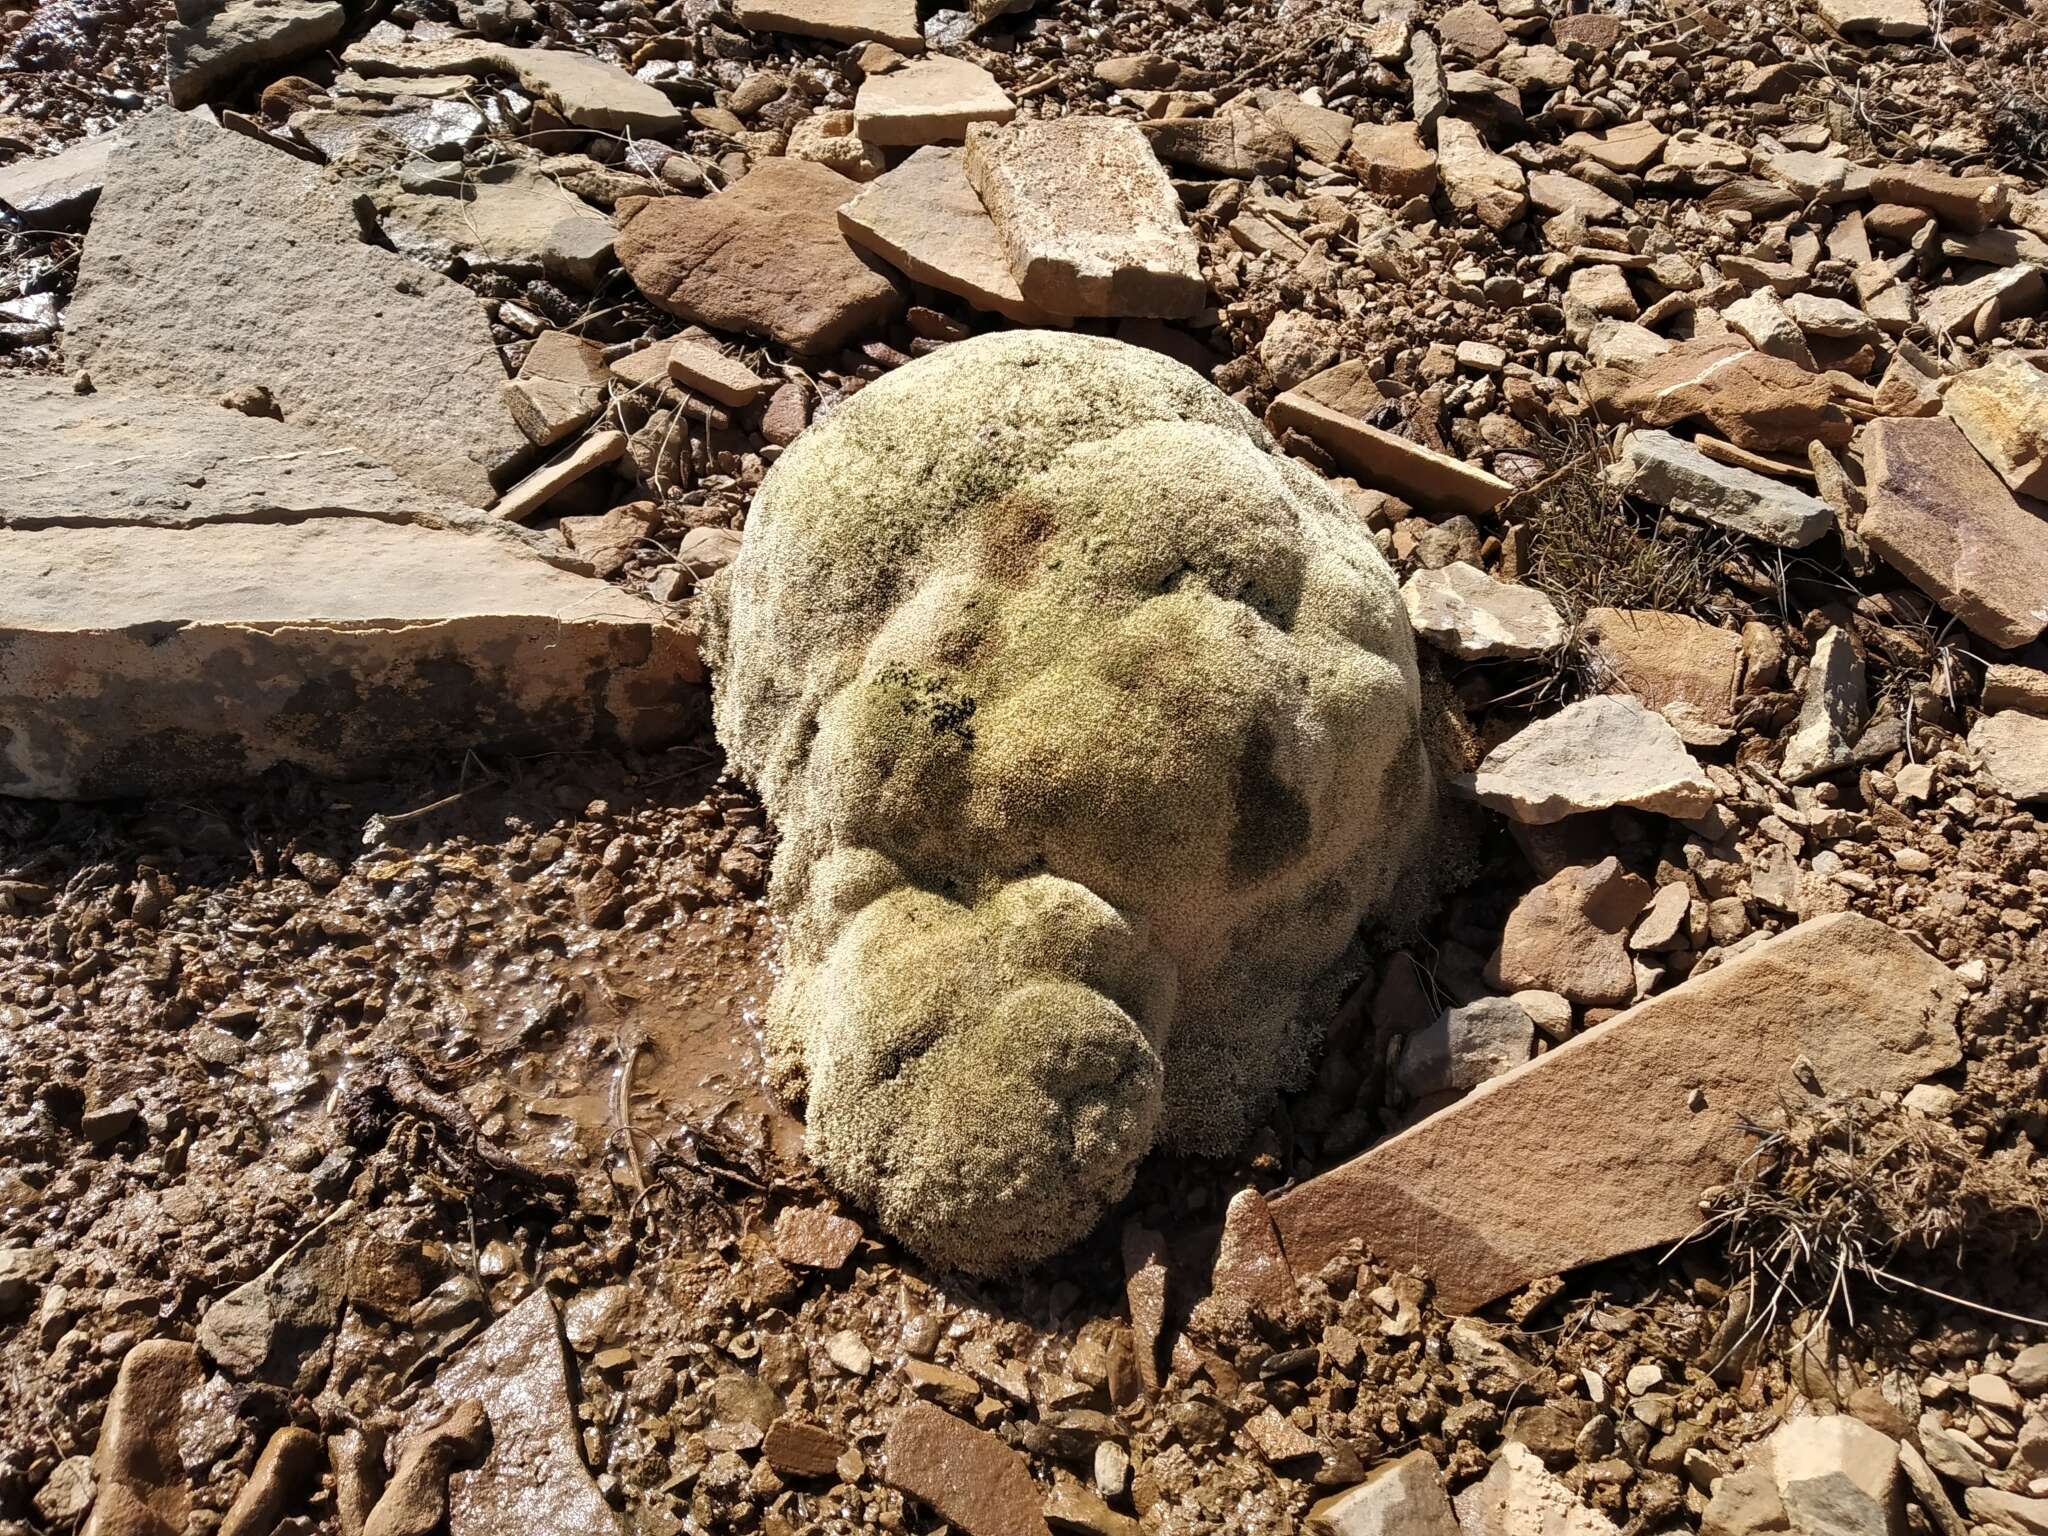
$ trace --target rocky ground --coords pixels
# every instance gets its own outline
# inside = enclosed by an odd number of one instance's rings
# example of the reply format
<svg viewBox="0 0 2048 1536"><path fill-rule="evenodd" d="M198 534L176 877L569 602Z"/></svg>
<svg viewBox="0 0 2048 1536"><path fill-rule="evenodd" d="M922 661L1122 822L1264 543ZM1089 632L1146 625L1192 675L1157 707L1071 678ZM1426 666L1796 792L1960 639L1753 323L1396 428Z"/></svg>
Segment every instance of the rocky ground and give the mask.
<svg viewBox="0 0 2048 1536"><path fill-rule="evenodd" d="M2041 19L1997 4L1327 5L1146 0L933 11L902 0L236 1L168 7L0 0L0 396L12 416L0 503L0 1107L0 1531L641 1531L1555 1533L2048 1534L2048 1269L2043 1269L2048 761L2048 85ZM1393 563L1428 660L1460 822L1452 895L1374 945L1311 1085L1228 1164L1154 1157L1122 1215L1054 1265L997 1283L932 1273L831 1198L760 1079L758 1011L774 976L773 830L710 740L688 618L700 582L742 547L748 497L785 446L867 382L966 336L1010 325L1076 324L1165 351L1207 374L1339 486Z"/></svg>

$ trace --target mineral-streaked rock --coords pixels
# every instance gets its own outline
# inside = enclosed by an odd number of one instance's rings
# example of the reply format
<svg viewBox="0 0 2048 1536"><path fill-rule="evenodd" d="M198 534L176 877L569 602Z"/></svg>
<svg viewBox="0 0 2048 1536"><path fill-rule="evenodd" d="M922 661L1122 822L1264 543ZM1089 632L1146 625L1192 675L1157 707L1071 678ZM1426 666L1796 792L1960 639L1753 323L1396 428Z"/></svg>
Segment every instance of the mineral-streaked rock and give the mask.
<svg viewBox="0 0 2048 1536"><path fill-rule="evenodd" d="M1456 562L1438 569L1417 571L1402 587L1403 600L1417 634L1442 650L1466 660L1498 656L1531 657L1546 654L1564 642L1568 628L1552 600L1533 588L1498 581L1472 565Z"/></svg>
<svg viewBox="0 0 2048 1536"><path fill-rule="evenodd" d="M852 194L852 185L836 172L809 161L773 158L713 197L629 199L618 207L617 257L637 286L654 302L682 317L714 328L766 335L806 354L832 351L864 330L887 321L902 308L902 294L849 244L837 221L837 210Z"/></svg>
<svg viewBox="0 0 2048 1536"><path fill-rule="evenodd" d="M1829 1093L1901 1091L1962 1059L1954 1022L1963 994L1961 984L1910 939L1862 915L1841 913L1806 922L1548 1052L1363 1155L1277 1198L1271 1207L1290 1261L1299 1273L1315 1271L1352 1238L1365 1238L1384 1262L1428 1268L1446 1308L1468 1310L1532 1280L1591 1261L1678 1239L1697 1226L1700 1191L1726 1180L1754 1145L1741 1120L1775 1111L1802 1055ZM1555 1137L1561 1125L1574 1127L1568 1143Z"/></svg>
<svg viewBox="0 0 2048 1536"><path fill-rule="evenodd" d="M284 61L321 49L341 33L348 14L339 0L225 0L225 4L201 0L177 0L176 23L166 31L168 93L173 106L186 109L202 101L215 87L260 64Z"/></svg>
<svg viewBox="0 0 2048 1536"><path fill-rule="evenodd" d="M1969 731L1968 746L2003 792L2022 803L2048 799L2048 717L2017 710L2008 710L1983 716Z"/></svg>
<svg viewBox="0 0 2048 1536"><path fill-rule="evenodd" d="M2048 520L2021 506L1956 425L1943 417L1875 420L1867 430L1864 453L1869 506L1857 530L1869 547L1980 637L2011 650L2025 645L2048 626Z"/></svg>
<svg viewBox="0 0 2048 1536"><path fill-rule="evenodd" d="M1579 812L1627 806L1683 819L1704 814L1715 801L1714 789L1670 723L1631 698L1603 695L1581 700L1527 727L1489 754L1478 771L1474 787L1481 802L1525 824L1547 824Z"/></svg>
<svg viewBox="0 0 2048 1536"><path fill-rule="evenodd" d="M1143 134L1130 122L1099 117L1071 117L1054 120L973 125L968 132L965 163L968 179L994 221L1013 276L1024 298L1046 312L1067 316L1133 316L1182 319L1200 311L1208 296L1196 241L1184 224L1178 197Z"/></svg>
<svg viewBox="0 0 2048 1536"><path fill-rule="evenodd" d="M265 387L289 423L370 453L419 485L483 506L528 447L500 397L504 374L481 304L469 290L364 240L349 198L318 169L195 117L167 112L131 123L109 161L107 181L85 243L76 295L65 314L68 352L102 386L134 384L212 401L230 389Z"/></svg>
<svg viewBox="0 0 2048 1536"><path fill-rule="evenodd" d="M0 752L0 793L64 798L151 794L248 780L279 762L345 778L403 752L492 743L541 751L593 739L652 746L683 733L692 710L685 679L701 675L690 642L650 604L603 584L550 566L501 539L331 515L281 525L239 522L181 528L99 525L9 531L0 542L0 642L10 659L0 686L0 713L15 724Z"/></svg>
<svg viewBox="0 0 2048 1536"><path fill-rule="evenodd" d="M1838 627L1830 629L1818 643L1808 669L1800 713L1786 742L1781 771L1787 782L1797 784L1840 769L1852 762L1855 740L1868 716L1868 691L1864 665L1847 631Z"/></svg>
<svg viewBox="0 0 2048 1536"><path fill-rule="evenodd" d="M882 74L871 74L861 83L853 109L859 136L868 143L894 147L957 143L963 139L970 124L978 122L1005 123L1015 117L1016 105L988 71L968 61L948 56L937 55L909 62Z"/></svg>
<svg viewBox="0 0 2048 1536"><path fill-rule="evenodd" d="M2013 492L2033 497L2048 496L2048 373L2026 358L2008 354L1954 378L1943 399L1942 412L1954 421Z"/></svg>
<svg viewBox="0 0 2048 1536"><path fill-rule="evenodd" d="M849 240L883 258L913 280L963 298L976 307L1003 315L1024 325L1045 325L1052 318L1025 299L1011 271L994 223L966 178L964 148L928 145L876 179L837 210L838 224Z"/></svg>
<svg viewBox="0 0 2048 1536"><path fill-rule="evenodd" d="M734 11L734 20L747 29L818 38L844 43L882 42L904 53L921 53L925 47L915 0L740 0Z"/></svg>
<svg viewBox="0 0 2048 1536"><path fill-rule="evenodd" d="M1711 459L1691 445L1664 431L1640 430L1630 433L1614 477L1628 492L1660 505L1786 548L1805 548L1820 539L1834 524L1833 512L1824 501L1767 476Z"/></svg>
<svg viewBox="0 0 2048 1536"><path fill-rule="evenodd" d="M1461 1536L1435 1460L1427 1451L1417 1450L1374 1467L1361 1484L1319 1500L1309 1511L1305 1522L1312 1536Z"/></svg>
<svg viewBox="0 0 2048 1536"><path fill-rule="evenodd" d="M686 126L688 116L656 87L599 58L579 51L513 47L473 38L428 42L356 42L343 55L344 62L365 76L511 75L527 89L545 98L570 123L596 132L662 134Z"/></svg>

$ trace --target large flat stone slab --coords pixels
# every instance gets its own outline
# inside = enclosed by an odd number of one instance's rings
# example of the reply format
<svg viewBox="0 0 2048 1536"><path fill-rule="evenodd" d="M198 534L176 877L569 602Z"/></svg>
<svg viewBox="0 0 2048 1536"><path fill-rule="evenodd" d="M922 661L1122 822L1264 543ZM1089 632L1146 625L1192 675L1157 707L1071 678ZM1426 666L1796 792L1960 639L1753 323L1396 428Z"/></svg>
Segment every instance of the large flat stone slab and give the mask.
<svg viewBox="0 0 2048 1536"><path fill-rule="evenodd" d="M922 52L925 44L919 24L916 0L737 0L733 19L749 30L818 38L845 43L879 41L906 53Z"/></svg>
<svg viewBox="0 0 2048 1536"><path fill-rule="evenodd" d="M1052 318L1025 299L1010 269L994 224L966 177L964 148L928 145L864 187L837 211L838 224L849 240L879 256L913 280L961 297L977 308L1000 314L1025 325L1047 325Z"/></svg>
<svg viewBox="0 0 2048 1536"><path fill-rule="evenodd" d="M1699 1193L1730 1178L1755 1141L1741 1130L1742 1117L1773 1114L1803 1055L1828 1093L1899 1091L1961 1060L1954 1022L1963 990L1947 969L1903 935L1859 914L1841 913L1806 922L1560 1046L1345 1164L1272 1200L1271 1211L1296 1272L1314 1272L1353 1237L1384 1262L1426 1267L1446 1308L1469 1311L1523 1284L1585 1263L1677 1240L1697 1226Z"/></svg>
<svg viewBox="0 0 2048 1536"><path fill-rule="evenodd" d="M81 223L99 196L104 180L106 164L117 138L110 132L87 139L50 156L19 161L0 168L0 210L11 212L30 228L65 228Z"/></svg>
<svg viewBox="0 0 2048 1536"><path fill-rule="evenodd" d="M903 298L893 284L849 244L837 220L837 209L853 195L856 184L825 166L801 159L770 159L717 195L698 198L668 197L624 200L618 207L617 259L650 300L682 318L719 329L769 336L802 353L830 352L898 313Z"/></svg>
<svg viewBox="0 0 2048 1536"><path fill-rule="evenodd" d="M470 38L439 41L359 42L344 51L343 62L365 76L509 75L530 91L542 96L571 124L597 132L662 134L686 126L688 116L661 91L613 64L581 52L513 47Z"/></svg>
<svg viewBox="0 0 2048 1536"><path fill-rule="evenodd" d="M1977 635L2007 649L2023 647L2048 626L2048 520L2020 504L1955 423L1944 417L1882 419L1869 425L1864 448L1868 503L1858 531L1869 547Z"/></svg>
<svg viewBox="0 0 2048 1536"><path fill-rule="evenodd" d="M1184 222L1177 194L1144 135L1131 123L1097 116L973 126L967 130L967 178L993 219L1011 270L1025 299L1050 313L1065 316L1190 317L1203 308L1207 295L1196 241Z"/></svg>
<svg viewBox="0 0 2048 1536"><path fill-rule="evenodd" d="M211 402L182 396L104 391L80 396L66 382L38 376L0 376L0 415L10 430L7 473L0 477L0 530L126 525L176 529L218 522L289 522L317 516L346 515L439 527L465 527L503 538L506 526L464 504L423 490L365 452L290 423L243 414Z"/></svg>
<svg viewBox="0 0 2048 1536"><path fill-rule="evenodd" d="M481 507L528 448L499 395L506 377L476 295L403 257L363 242L350 198L318 169L198 118L166 112L134 122L109 160L105 185L85 243L76 295L64 316L67 355L99 384L155 389L210 401L231 390L264 387L289 423L366 451L419 485Z"/></svg>
<svg viewBox="0 0 2048 1536"><path fill-rule="evenodd" d="M648 601L547 564L501 538L333 515L288 523L221 522L186 528L116 523L8 531L0 540L0 794L60 798L156 794L245 781L280 763L341 777L366 772L395 753L472 746L554 751L593 741L650 747L683 734L696 707L688 681L701 676L691 641Z"/></svg>
<svg viewBox="0 0 2048 1536"><path fill-rule="evenodd" d="M1665 431L1642 429L1630 433L1613 477L1625 490L1661 506L1785 548L1800 549L1813 544L1833 528L1835 515L1827 504L1816 497L1768 476L1713 460L1688 443Z"/></svg>
<svg viewBox="0 0 2048 1536"><path fill-rule="evenodd" d="M166 32L167 91L174 107L190 107L204 100L211 92L258 65L298 58L323 47L340 34L348 18L345 6L334 0L178 0L175 23Z"/></svg>

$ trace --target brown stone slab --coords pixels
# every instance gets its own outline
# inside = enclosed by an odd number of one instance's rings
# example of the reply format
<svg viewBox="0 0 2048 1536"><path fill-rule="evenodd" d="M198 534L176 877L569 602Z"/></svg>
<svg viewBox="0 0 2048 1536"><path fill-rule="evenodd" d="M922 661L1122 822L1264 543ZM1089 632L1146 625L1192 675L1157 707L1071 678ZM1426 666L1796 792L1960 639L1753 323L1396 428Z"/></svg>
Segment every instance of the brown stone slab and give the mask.
<svg viewBox="0 0 2048 1536"><path fill-rule="evenodd" d="M1593 1261L1678 1240L1697 1226L1699 1193L1731 1176L1755 1142L1739 1128L1742 1116L1768 1115L1794 1086L1793 1066L1803 1055L1828 1093L1898 1091L1961 1060L1954 1022L1963 991L1947 969L1905 936L1861 915L1843 912L1807 922L1539 1057L1358 1157L1270 1202L1288 1259L1299 1273L1316 1271L1354 1237L1382 1261L1427 1268L1447 1309L1468 1311L1524 1284Z"/></svg>
<svg viewBox="0 0 2048 1536"><path fill-rule="evenodd" d="M1291 428L1317 441L1368 484L1393 490L1414 503L1472 513L1486 513L1513 494L1513 486L1484 470L1376 428L1315 399L1304 389L1289 391L1275 399L1267 414L1268 425L1276 429Z"/></svg>

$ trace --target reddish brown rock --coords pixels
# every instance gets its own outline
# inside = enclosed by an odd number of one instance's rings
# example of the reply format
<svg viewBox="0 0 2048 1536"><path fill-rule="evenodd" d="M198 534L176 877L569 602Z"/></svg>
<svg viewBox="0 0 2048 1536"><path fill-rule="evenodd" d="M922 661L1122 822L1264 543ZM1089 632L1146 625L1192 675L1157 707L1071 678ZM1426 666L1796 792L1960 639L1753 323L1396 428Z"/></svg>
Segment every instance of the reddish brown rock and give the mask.
<svg viewBox="0 0 2048 1536"><path fill-rule="evenodd" d="M885 1477L891 1485L928 1506L970 1536L1050 1536L1041 1511L1042 1495L1023 1457L992 1434L927 1403L916 1400L899 1409L884 1446Z"/></svg>
<svg viewBox="0 0 2048 1536"><path fill-rule="evenodd" d="M1160 1383L1158 1364L1160 1338L1164 1328L1168 1273L1166 1265L1164 1240L1158 1232L1127 1224L1122 1235L1122 1251L1126 1272L1126 1297L1137 1354L1138 1372L1145 1391L1156 1391Z"/></svg>
<svg viewBox="0 0 2048 1536"><path fill-rule="evenodd" d="M1437 157L1423 143L1416 124L1408 121L1388 124L1359 124L1353 131L1344 160L1368 191L1397 202L1433 194L1437 181Z"/></svg>
<svg viewBox="0 0 2048 1536"><path fill-rule="evenodd" d="M104 1416L94 1457L94 1472L99 1491L84 1536L182 1536L189 1511L191 1491L180 1460L176 1437L184 1417L182 1399L202 1383L197 1347L172 1340L148 1340L134 1346L124 1357Z"/></svg>
<svg viewBox="0 0 2048 1536"><path fill-rule="evenodd" d="M768 1428L761 1447L763 1458L782 1475L798 1477L827 1477L836 1475L837 1463L847 1450L846 1442L819 1426L783 1415L776 1419Z"/></svg>
<svg viewBox="0 0 2048 1536"><path fill-rule="evenodd" d="M1952 421L1945 418L1883 419L1871 424L1863 446L1869 504L1858 530L1869 547L1976 634L2002 648L2023 647L2048 625L2048 521L2020 504Z"/></svg>
<svg viewBox="0 0 2048 1536"><path fill-rule="evenodd" d="M1702 339L1683 343L1645 364L1608 396L1622 415L1643 425L1660 428L1700 419L1739 448L1761 453L1806 453L1808 444L1816 439L1838 449L1849 442L1850 422L1834 401L1827 381L1782 358L1774 358L1736 341Z"/></svg>
<svg viewBox="0 0 2048 1536"><path fill-rule="evenodd" d="M640 290L661 307L688 320L721 329L768 336L802 353L829 352L895 316L902 307L902 294L848 243L837 221L837 208L851 196L854 186L836 172L808 160L769 159L718 195L699 198L669 197L625 200L618 205L617 258Z"/></svg>
<svg viewBox="0 0 2048 1536"><path fill-rule="evenodd" d="M267 1536L288 1507L317 1480L323 1449L318 1437L303 1427L288 1425L272 1433L242 1489L218 1526L218 1536Z"/></svg>
<svg viewBox="0 0 2048 1536"><path fill-rule="evenodd" d="M1567 868L1522 898L1506 923L1498 965L1500 986L1506 991L1542 990L1558 993L1575 1003L1591 1007L1626 1004L1635 996L1635 977L1626 942L1630 927L1649 900L1650 888L1641 878L1623 870L1617 858L1609 857L1596 866Z"/></svg>
<svg viewBox="0 0 2048 1536"><path fill-rule="evenodd" d="M1332 377L1352 369L1352 364L1343 364L1276 398L1266 414L1267 425L1275 431L1291 429L1317 441L1366 484L1393 490L1407 500L1425 506L1472 513L1488 512L1514 493L1511 485L1482 469L1380 429L1326 401L1326 392L1345 387Z"/></svg>
<svg viewBox="0 0 2048 1536"><path fill-rule="evenodd" d="M1283 1252L1264 1197L1254 1188L1238 1191L1227 1207L1210 1285L1215 1294L1241 1297L1269 1314L1277 1314L1293 1304L1296 1280Z"/></svg>
<svg viewBox="0 0 2048 1536"><path fill-rule="evenodd" d="M1317 1269L1354 1237L1387 1263L1427 1268L1446 1308L1467 1311L1530 1281L1591 1261L1677 1240L1697 1225L1699 1192L1727 1179L1754 1145L1741 1120L1774 1113L1802 1055L1827 1093L1899 1091L1961 1060L1954 1022L1963 990L1946 969L1905 936L1861 915L1843 912L1802 924L1564 1044L1355 1159L1271 1202L1284 1247L1297 1271Z"/></svg>
<svg viewBox="0 0 2048 1536"><path fill-rule="evenodd" d="M1929 166L1896 166L1879 169L1872 178L1871 197L1878 203L1920 208L1936 215L1943 222L1970 233L1981 232L2004 217L2010 202L2006 184L1998 177L1965 177L1952 175Z"/></svg>
<svg viewBox="0 0 2048 1536"><path fill-rule="evenodd" d="M777 1258L789 1265L826 1270L838 1269L848 1261L863 1235L860 1225L823 1207L788 1207L778 1215L773 1232L773 1246Z"/></svg>

